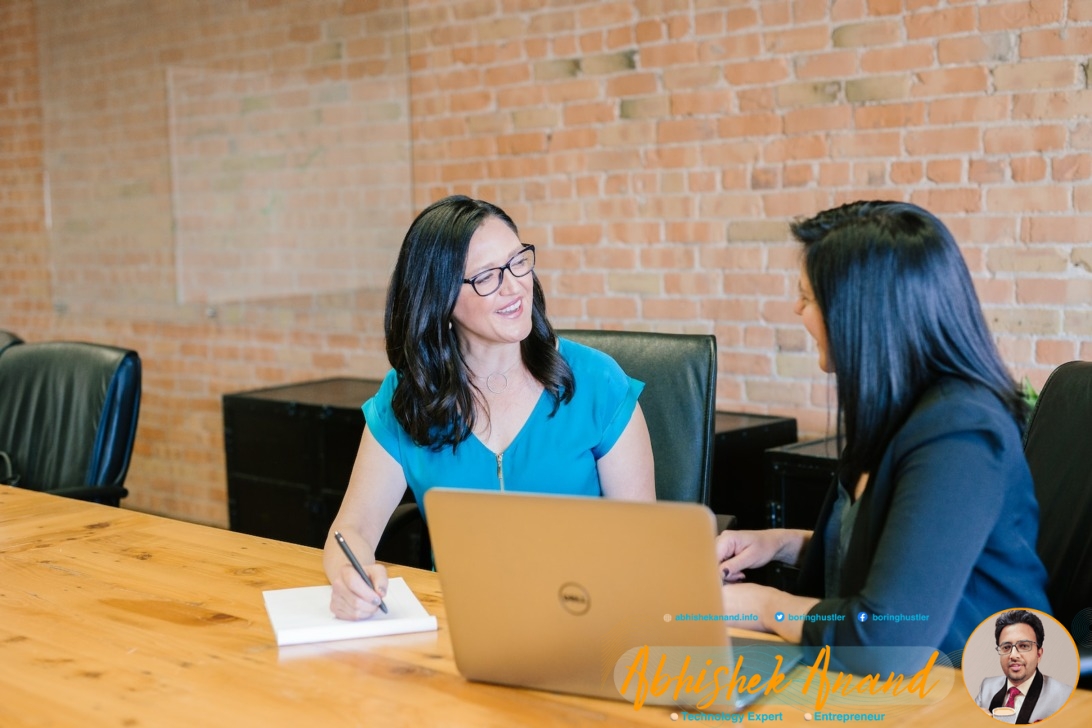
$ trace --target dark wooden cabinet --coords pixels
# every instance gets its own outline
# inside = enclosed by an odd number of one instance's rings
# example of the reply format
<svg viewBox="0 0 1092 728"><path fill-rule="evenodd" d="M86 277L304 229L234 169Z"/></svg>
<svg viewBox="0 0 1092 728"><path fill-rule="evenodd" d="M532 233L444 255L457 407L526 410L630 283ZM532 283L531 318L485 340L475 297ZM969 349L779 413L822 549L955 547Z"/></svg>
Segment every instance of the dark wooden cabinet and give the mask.
<svg viewBox="0 0 1092 728"><path fill-rule="evenodd" d="M227 473L228 505L231 530L321 548L345 492L365 423L361 405L376 393L381 382L366 379L336 378L228 394L222 396Z"/></svg>
<svg viewBox="0 0 1092 728"><path fill-rule="evenodd" d="M765 526L775 528L813 529L828 489L835 475L838 455L836 438L829 438L807 441L770 449L765 453L766 467L766 497L767 509Z"/></svg>
<svg viewBox="0 0 1092 728"><path fill-rule="evenodd" d="M757 529L766 527L766 500L764 486L764 453L767 449L797 442L797 423L795 418L732 412L717 412L715 416L715 438L710 503L714 513L736 516L735 529Z"/></svg>

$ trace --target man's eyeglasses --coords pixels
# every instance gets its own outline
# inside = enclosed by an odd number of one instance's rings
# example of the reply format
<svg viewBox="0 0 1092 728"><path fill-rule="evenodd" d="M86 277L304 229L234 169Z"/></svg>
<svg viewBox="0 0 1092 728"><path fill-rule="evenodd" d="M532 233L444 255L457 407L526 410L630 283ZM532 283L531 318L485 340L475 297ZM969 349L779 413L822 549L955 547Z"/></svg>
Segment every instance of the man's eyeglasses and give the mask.
<svg viewBox="0 0 1092 728"><path fill-rule="evenodd" d="M505 271L509 272L515 277L522 277L533 271L535 264L535 246L527 245L507 262L504 266L487 269L468 279L463 279L463 284L470 284L479 296L488 296L497 291L502 284Z"/></svg>
<svg viewBox="0 0 1092 728"><path fill-rule="evenodd" d="M1018 652L1025 653L1030 652L1033 648L1038 646L1038 643L1033 641L1019 641L1015 643L1006 642L996 646L996 650L1000 655L1009 655L1014 647L1016 648Z"/></svg>

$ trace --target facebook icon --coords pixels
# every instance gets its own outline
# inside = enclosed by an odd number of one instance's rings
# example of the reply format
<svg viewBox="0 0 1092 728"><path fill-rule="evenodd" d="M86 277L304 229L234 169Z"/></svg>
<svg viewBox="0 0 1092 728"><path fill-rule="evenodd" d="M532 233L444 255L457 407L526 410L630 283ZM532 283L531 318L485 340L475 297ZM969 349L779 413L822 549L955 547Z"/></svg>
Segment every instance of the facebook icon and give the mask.
<svg viewBox="0 0 1092 728"><path fill-rule="evenodd" d="M868 621L869 617L867 613L862 611L858 613L857 617L858 621L862 623Z"/></svg>

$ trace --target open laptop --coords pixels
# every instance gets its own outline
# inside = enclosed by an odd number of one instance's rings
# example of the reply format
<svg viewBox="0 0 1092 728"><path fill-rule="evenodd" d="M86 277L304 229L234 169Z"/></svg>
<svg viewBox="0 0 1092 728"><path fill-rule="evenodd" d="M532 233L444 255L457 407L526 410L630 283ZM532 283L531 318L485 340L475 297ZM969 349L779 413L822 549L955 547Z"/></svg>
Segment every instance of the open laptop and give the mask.
<svg viewBox="0 0 1092 728"><path fill-rule="evenodd" d="M735 662L723 614L720 579L715 557L716 520L710 510L696 504L668 502L640 503L604 499L435 488L425 494L426 512L457 668L470 680L662 705L697 706L709 698L716 667L726 668L719 675L719 698L704 710L741 710L757 696L726 690ZM655 677L662 658L661 676L691 675L691 689L703 684L704 689L675 692L676 681L656 696ZM782 643L765 658L749 655L741 672L747 676L773 671L773 651L791 652ZM787 653L782 673L792 666Z"/></svg>

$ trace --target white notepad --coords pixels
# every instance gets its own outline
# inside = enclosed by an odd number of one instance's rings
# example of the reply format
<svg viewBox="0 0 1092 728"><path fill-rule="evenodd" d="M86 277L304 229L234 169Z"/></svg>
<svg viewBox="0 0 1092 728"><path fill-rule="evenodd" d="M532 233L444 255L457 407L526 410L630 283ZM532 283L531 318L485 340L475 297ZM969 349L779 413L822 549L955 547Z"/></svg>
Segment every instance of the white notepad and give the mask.
<svg viewBox="0 0 1092 728"><path fill-rule="evenodd" d="M380 611L369 619L357 621L342 620L335 617L329 608L332 588L328 585L263 591L264 602L279 646L437 630L437 618L429 614L401 577L389 579L387 594L384 599L389 611L385 614Z"/></svg>

